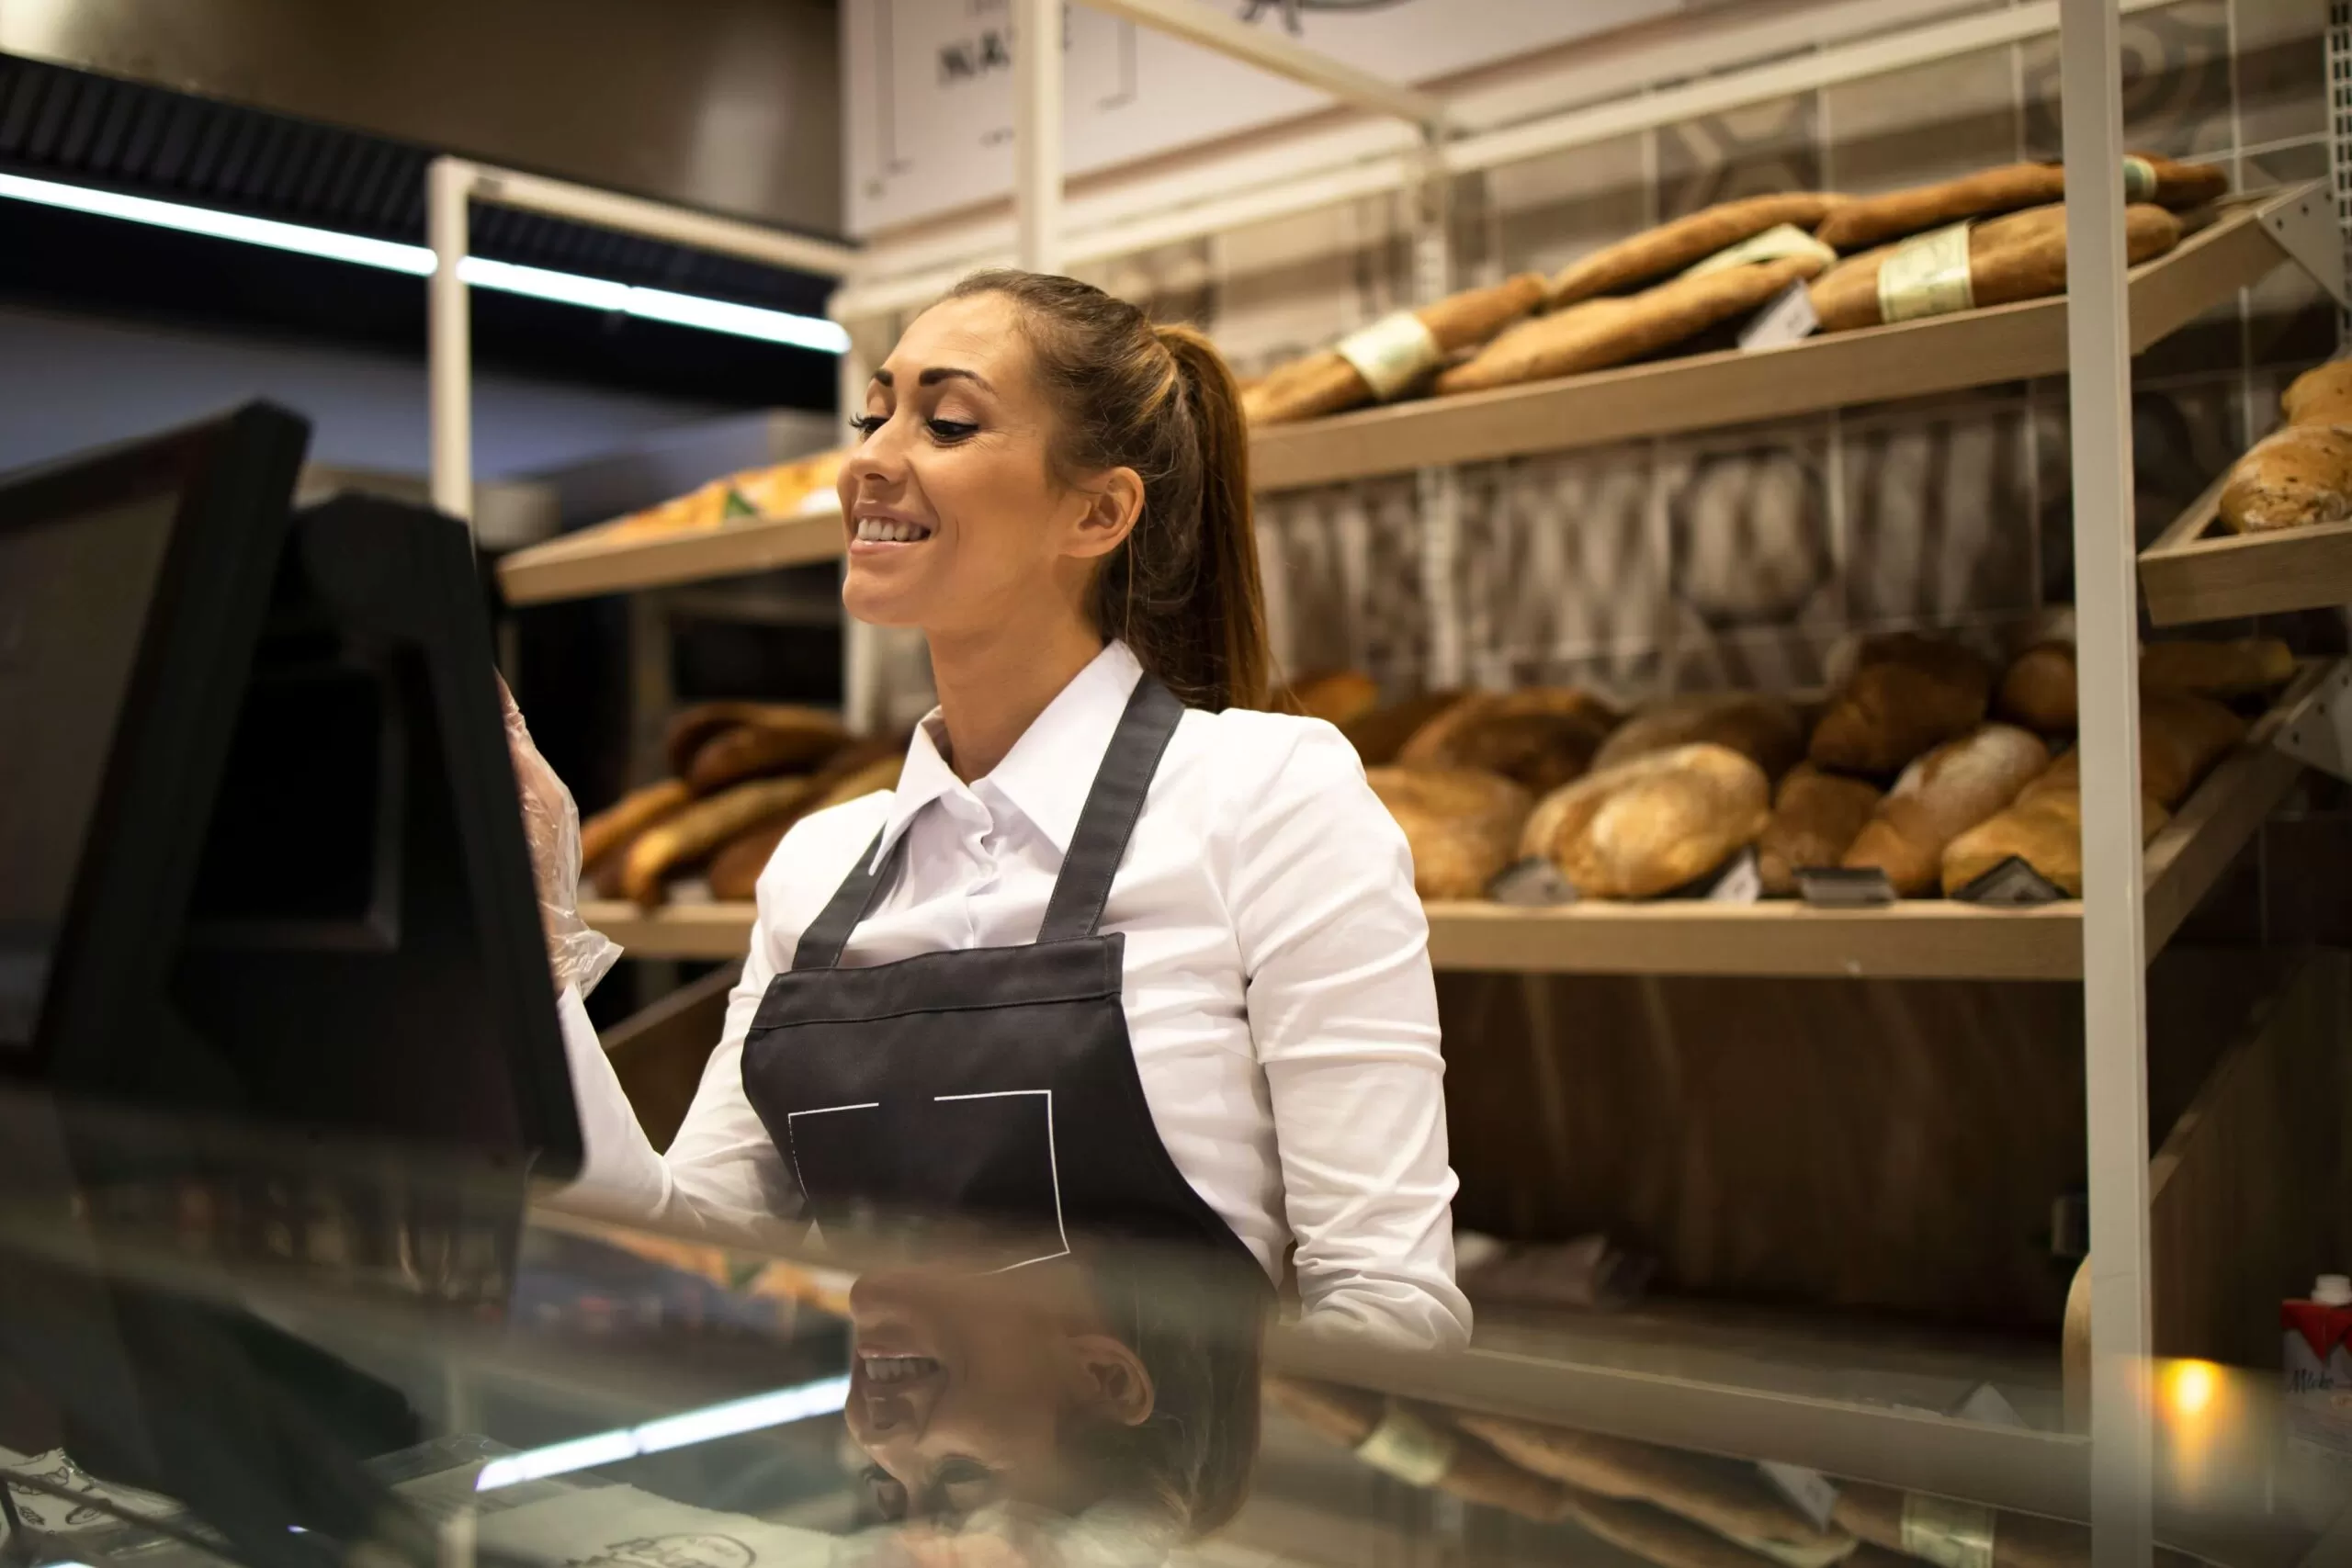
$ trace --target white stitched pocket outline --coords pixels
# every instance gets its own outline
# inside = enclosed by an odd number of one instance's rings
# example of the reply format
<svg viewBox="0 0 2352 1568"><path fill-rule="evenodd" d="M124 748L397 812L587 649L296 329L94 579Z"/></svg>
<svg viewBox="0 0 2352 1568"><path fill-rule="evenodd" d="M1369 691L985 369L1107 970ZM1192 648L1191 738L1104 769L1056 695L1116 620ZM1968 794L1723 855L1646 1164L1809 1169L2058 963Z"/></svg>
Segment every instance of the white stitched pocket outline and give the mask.
<svg viewBox="0 0 2352 1568"><path fill-rule="evenodd" d="M1069 1256L1071 1251L1068 1238L1058 1179L1058 1160L1055 1129L1052 1089L990 1091L967 1094L933 1096L934 1103L1008 1098L1019 1096L1038 1096L1045 1099L1046 1142L1057 1236L1061 1244L1059 1250L1003 1266L989 1272L999 1273Z"/></svg>
<svg viewBox="0 0 2352 1568"><path fill-rule="evenodd" d="M797 1139L793 1124L798 1118L842 1111L880 1109L880 1101L867 1101L824 1107L787 1112L787 1153L792 1162L796 1181L799 1187L804 1208L809 1201L808 1187L801 1172L797 1156Z"/></svg>

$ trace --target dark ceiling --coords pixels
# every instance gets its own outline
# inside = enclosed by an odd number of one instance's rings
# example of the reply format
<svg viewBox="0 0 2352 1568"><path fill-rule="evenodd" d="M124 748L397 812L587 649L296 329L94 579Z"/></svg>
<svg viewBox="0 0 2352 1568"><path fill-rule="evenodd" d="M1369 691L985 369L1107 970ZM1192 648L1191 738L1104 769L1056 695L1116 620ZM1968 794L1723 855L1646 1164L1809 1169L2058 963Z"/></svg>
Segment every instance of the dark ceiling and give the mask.
<svg viewBox="0 0 2352 1568"><path fill-rule="evenodd" d="M424 173L434 149L0 54L0 170L394 240L423 243ZM0 199L0 300L423 354L426 288L414 276ZM476 361L481 367L753 407L830 407L835 395L833 357L806 350L479 290L471 295ZM469 248L481 256L821 316L831 280L512 209L476 205Z"/></svg>

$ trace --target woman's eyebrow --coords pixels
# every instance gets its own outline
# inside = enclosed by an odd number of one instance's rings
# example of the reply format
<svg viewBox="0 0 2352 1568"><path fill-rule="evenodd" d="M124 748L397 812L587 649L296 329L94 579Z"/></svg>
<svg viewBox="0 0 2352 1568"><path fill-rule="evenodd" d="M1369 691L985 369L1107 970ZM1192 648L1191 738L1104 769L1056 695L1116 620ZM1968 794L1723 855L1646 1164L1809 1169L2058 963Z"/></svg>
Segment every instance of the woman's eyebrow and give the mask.
<svg viewBox="0 0 2352 1568"><path fill-rule="evenodd" d="M933 386L950 379L967 379L986 389L993 390L991 384L981 375L970 369L952 367L931 367L920 372L917 378L919 386ZM895 376L888 367L875 370L873 382L885 388L895 387Z"/></svg>

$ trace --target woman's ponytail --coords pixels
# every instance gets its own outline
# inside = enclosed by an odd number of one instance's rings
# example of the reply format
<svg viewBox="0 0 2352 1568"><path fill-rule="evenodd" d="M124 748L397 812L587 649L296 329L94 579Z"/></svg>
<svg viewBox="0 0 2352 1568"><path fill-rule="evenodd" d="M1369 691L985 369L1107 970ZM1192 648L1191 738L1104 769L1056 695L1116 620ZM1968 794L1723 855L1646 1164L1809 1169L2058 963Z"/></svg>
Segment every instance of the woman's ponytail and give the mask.
<svg viewBox="0 0 2352 1568"><path fill-rule="evenodd" d="M1039 379L1057 415L1052 460L1067 478L1129 467L1145 481L1144 509L1125 545L1106 560L1094 580L1093 614L1098 631L1126 642L1147 670L1192 705L1215 710L1263 704L1270 665L1248 469L1248 444L1238 389L1229 369L1206 337L1188 326L1154 326L1137 308L1073 278L994 270L967 276L947 297L1001 293L1017 305Z"/></svg>
<svg viewBox="0 0 2352 1568"><path fill-rule="evenodd" d="M1187 325L1160 325L1155 333L1173 357L1197 442L1201 469L1199 513L1203 539L1193 611L1202 620L1202 644L1219 658L1225 706L1257 707L1265 701L1269 658L1249 468L1248 434L1239 388L1228 366L1205 334Z"/></svg>

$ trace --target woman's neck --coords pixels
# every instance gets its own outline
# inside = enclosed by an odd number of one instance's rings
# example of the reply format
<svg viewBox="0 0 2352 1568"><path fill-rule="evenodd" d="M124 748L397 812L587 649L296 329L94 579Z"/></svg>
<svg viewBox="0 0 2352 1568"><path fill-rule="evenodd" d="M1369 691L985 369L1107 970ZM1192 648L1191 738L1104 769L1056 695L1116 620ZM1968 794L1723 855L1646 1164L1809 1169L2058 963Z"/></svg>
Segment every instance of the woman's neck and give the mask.
<svg viewBox="0 0 2352 1568"><path fill-rule="evenodd" d="M968 784L992 772L1042 712L1103 649L1104 639L1083 623L1055 620L1043 637L1036 626L1014 626L955 637L931 637L929 644L933 678L949 744L947 760L956 775Z"/></svg>

